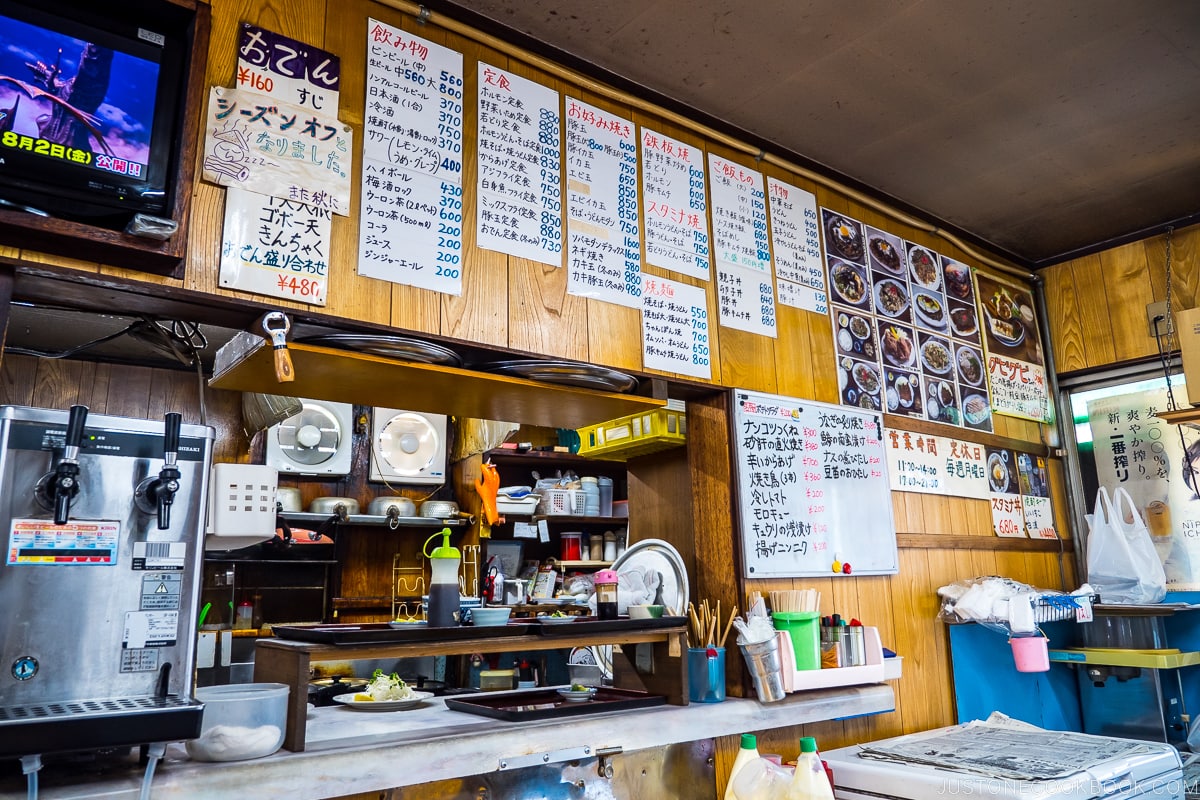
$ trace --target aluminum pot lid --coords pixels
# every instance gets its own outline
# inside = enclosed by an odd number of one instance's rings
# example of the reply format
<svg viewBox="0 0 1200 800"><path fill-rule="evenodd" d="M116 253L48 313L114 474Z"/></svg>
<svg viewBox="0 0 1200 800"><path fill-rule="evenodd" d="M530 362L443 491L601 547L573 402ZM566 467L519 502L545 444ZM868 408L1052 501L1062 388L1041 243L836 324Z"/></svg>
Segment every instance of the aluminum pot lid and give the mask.
<svg viewBox="0 0 1200 800"><path fill-rule="evenodd" d="M427 500L422 503L420 507L420 516L442 518L452 516L458 514L458 507L457 503L453 501L437 500Z"/></svg>

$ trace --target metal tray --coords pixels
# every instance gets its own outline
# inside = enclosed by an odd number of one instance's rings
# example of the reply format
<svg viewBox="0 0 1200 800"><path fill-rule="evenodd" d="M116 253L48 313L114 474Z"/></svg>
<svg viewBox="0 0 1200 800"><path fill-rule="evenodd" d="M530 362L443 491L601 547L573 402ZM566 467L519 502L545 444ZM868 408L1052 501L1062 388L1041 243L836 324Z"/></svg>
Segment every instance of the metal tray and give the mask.
<svg viewBox="0 0 1200 800"><path fill-rule="evenodd" d="M665 704L666 697L635 690L601 687L596 692L592 700L585 702L568 702L554 689L540 689L499 694L494 696L473 696L468 699L445 697L446 708L507 721L518 721L538 720L659 706Z"/></svg>
<svg viewBox="0 0 1200 800"><path fill-rule="evenodd" d="M614 620L602 620L595 617L579 617L574 623L567 625L538 625L541 635L566 637L609 632L630 632L668 628L681 627L686 625L687 618L682 616L666 616L659 618L641 618L637 619L621 618Z"/></svg>
<svg viewBox="0 0 1200 800"><path fill-rule="evenodd" d="M471 626L439 627L418 626L395 628L385 623L289 625L279 625L272 628L274 635L280 639L338 645L387 644L414 642L452 641L501 637L514 637L531 633L536 626L531 623L510 623L504 626L475 627Z"/></svg>
<svg viewBox="0 0 1200 800"><path fill-rule="evenodd" d="M457 353L443 346L422 340L403 336L339 333L308 336L297 339L298 342L349 350L415 362L462 367L462 359Z"/></svg>
<svg viewBox="0 0 1200 800"><path fill-rule="evenodd" d="M638 384L637 379L627 374L596 365L554 360L522 360L491 362L477 365L480 370L561 385L567 385L619 393L635 389Z"/></svg>

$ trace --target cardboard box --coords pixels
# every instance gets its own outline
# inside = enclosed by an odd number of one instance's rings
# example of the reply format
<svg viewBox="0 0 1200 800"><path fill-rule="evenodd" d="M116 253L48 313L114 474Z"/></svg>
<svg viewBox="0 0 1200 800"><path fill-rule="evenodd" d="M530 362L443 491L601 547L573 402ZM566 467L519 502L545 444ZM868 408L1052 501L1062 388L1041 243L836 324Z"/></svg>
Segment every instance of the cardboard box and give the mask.
<svg viewBox="0 0 1200 800"><path fill-rule="evenodd" d="M1181 355L1186 383L1189 404L1195 406L1200 405L1200 307L1176 311L1176 332L1180 343Z"/></svg>

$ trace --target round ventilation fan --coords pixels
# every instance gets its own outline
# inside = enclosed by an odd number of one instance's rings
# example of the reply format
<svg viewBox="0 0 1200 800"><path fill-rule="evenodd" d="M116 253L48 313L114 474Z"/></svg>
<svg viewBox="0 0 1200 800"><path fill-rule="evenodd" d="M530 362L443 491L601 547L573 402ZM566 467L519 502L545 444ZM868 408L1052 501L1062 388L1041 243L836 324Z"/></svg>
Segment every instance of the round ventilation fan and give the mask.
<svg viewBox="0 0 1200 800"><path fill-rule="evenodd" d="M388 419L377 430L374 444L381 472L404 477L419 475L428 468L441 450L441 438L438 432L425 416L405 411Z"/></svg>
<svg viewBox="0 0 1200 800"><path fill-rule="evenodd" d="M267 448L267 463L284 472L307 474L344 474L349 473L351 405L304 400L301 411L269 429Z"/></svg>

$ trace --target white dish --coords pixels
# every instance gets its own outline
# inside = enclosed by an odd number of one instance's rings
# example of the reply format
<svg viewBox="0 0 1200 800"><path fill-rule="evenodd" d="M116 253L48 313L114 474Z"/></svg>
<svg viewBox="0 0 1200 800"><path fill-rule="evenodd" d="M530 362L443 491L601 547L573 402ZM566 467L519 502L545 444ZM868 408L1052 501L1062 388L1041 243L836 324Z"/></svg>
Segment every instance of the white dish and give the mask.
<svg viewBox="0 0 1200 800"><path fill-rule="evenodd" d="M355 693L337 695L332 699L337 703L356 710L375 712L399 711L412 709L434 696L431 692L414 691L413 696L405 700L387 701L377 701L355 700Z"/></svg>
<svg viewBox="0 0 1200 800"><path fill-rule="evenodd" d="M547 624L552 625L572 623L577 619L573 616L558 617L546 616L539 616L535 619L542 624Z"/></svg>
<svg viewBox="0 0 1200 800"><path fill-rule="evenodd" d="M399 629L410 629L416 627L427 626L427 620L393 620L388 623L390 628Z"/></svg>
<svg viewBox="0 0 1200 800"><path fill-rule="evenodd" d="M882 279L875 284L875 305L877 312L881 315L894 318L903 315L910 305L910 298L907 290L901 282L891 279ZM883 301L885 291L898 298L898 305L893 309L889 310Z"/></svg>

